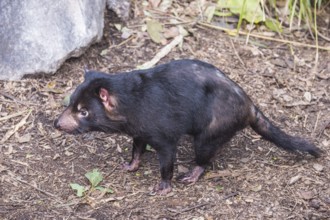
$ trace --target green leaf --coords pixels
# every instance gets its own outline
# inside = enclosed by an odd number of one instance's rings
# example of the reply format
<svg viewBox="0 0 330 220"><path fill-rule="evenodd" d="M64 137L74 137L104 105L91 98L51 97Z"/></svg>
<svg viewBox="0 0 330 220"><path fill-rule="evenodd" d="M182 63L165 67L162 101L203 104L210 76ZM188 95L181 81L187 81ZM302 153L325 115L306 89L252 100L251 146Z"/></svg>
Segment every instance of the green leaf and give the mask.
<svg viewBox="0 0 330 220"><path fill-rule="evenodd" d="M251 23L258 23L262 21L264 21L264 14L260 5L260 0L218 0L217 4L219 8L224 8L228 9L234 14L238 14L240 15L240 19L244 19Z"/></svg>
<svg viewBox="0 0 330 220"><path fill-rule="evenodd" d="M70 185L72 189L77 191L77 195L78 197L82 197L84 192L86 191L85 187L75 183L71 183Z"/></svg>
<svg viewBox="0 0 330 220"><path fill-rule="evenodd" d="M272 31L281 33L282 32L282 28L280 22L277 20L267 18L265 22L266 27Z"/></svg>
<svg viewBox="0 0 330 220"><path fill-rule="evenodd" d="M223 191L224 187L220 185L216 185L216 190L219 191Z"/></svg>
<svg viewBox="0 0 330 220"><path fill-rule="evenodd" d="M85 174L85 176L90 182L92 186L92 187L96 187L103 179L102 174L96 169L94 169L94 170Z"/></svg>
<svg viewBox="0 0 330 220"><path fill-rule="evenodd" d="M111 194L115 192L112 190L113 189L102 187L103 186L99 186L95 187L95 189L101 191L102 192L111 193Z"/></svg>

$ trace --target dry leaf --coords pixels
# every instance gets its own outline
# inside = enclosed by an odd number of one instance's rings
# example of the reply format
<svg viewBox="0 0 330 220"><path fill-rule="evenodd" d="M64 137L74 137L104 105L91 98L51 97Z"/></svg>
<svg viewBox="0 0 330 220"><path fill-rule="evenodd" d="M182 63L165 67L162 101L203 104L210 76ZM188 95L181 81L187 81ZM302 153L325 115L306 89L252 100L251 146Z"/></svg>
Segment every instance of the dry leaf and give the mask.
<svg viewBox="0 0 330 220"><path fill-rule="evenodd" d="M161 1L162 0L149 0L149 4L150 3L152 8L157 8L159 5Z"/></svg>
<svg viewBox="0 0 330 220"><path fill-rule="evenodd" d="M47 83L46 88L50 89L54 89L56 85L56 82L55 81L51 81Z"/></svg>
<svg viewBox="0 0 330 220"><path fill-rule="evenodd" d="M18 137L18 142L21 143L25 143L30 142L31 138L31 134L26 134L20 137Z"/></svg>
<svg viewBox="0 0 330 220"><path fill-rule="evenodd" d="M162 0L162 1L158 8L160 9L158 10L165 11L172 5L172 0Z"/></svg>
<svg viewBox="0 0 330 220"><path fill-rule="evenodd" d="M166 29L165 30L163 34L164 37L167 38L173 38L179 35L180 34L179 29L178 27L174 26L173 27Z"/></svg>
<svg viewBox="0 0 330 220"><path fill-rule="evenodd" d="M156 43L164 43L164 39L166 42L166 40L162 34L163 29L162 24L155 20L148 20L147 23L147 31L151 39Z"/></svg>
<svg viewBox="0 0 330 220"><path fill-rule="evenodd" d="M122 33L121 38L126 39L130 37L133 33L133 30L130 29L126 27L123 27L121 31Z"/></svg>

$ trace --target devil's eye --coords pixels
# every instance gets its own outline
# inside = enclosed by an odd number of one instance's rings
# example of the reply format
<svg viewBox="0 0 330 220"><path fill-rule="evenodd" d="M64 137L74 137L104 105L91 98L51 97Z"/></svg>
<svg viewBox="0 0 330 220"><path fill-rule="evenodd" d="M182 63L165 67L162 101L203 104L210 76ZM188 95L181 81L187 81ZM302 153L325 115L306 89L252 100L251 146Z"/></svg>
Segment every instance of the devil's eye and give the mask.
<svg viewBox="0 0 330 220"><path fill-rule="evenodd" d="M89 114L88 110L85 108L83 108L79 110L79 114L83 117L87 117Z"/></svg>

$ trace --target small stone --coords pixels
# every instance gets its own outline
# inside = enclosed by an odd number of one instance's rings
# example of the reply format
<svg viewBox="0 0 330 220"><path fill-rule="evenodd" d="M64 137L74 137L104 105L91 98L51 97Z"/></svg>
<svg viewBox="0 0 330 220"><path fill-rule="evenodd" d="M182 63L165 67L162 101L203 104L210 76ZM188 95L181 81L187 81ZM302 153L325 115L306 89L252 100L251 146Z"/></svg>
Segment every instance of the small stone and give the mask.
<svg viewBox="0 0 330 220"><path fill-rule="evenodd" d="M305 200L309 200L313 198L314 197L314 193L311 191L300 191L300 197Z"/></svg>
<svg viewBox="0 0 330 220"><path fill-rule="evenodd" d="M186 167L182 165L178 165L178 173L185 173L189 172L189 169Z"/></svg>
<svg viewBox="0 0 330 220"><path fill-rule="evenodd" d="M301 177L302 176L298 175L293 177L289 180L288 185L292 185L297 182L297 181L301 179Z"/></svg>
<svg viewBox="0 0 330 220"><path fill-rule="evenodd" d="M312 98L312 96L310 92L305 92L304 95L305 100L309 102L311 102Z"/></svg>
<svg viewBox="0 0 330 220"><path fill-rule="evenodd" d="M244 200L248 203L253 203L255 201L251 198L247 198Z"/></svg>
<svg viewBox="0 0 330 220"><path fill-rule="evenodd" d="M249 158L242 158L240 161L244 163L246 163L251 159Z"/></svg>
<svg viewBox="0 0 330 220"><path fill-rule="evenodd" d="M316 163L312 165L314 166L313 167L316 171L321 172L323 171L324 167L321 165Z"/></svg>
<svg viewBox="0 0 330 220"><path fill-rule="evenodd" d="M319 200L313 199L309 202L309 204L310 206L316 209L319 209L321 205Z"/></svg>

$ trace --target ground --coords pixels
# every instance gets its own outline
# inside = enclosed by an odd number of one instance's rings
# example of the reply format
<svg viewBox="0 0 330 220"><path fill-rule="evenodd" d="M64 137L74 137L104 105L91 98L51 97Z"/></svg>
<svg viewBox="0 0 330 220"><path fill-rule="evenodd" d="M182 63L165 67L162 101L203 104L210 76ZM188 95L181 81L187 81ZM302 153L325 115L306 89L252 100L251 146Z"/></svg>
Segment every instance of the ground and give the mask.
<svg viewBox="0 0 330 220"><path fill-rule="evenodd" d="M329 84L330 65L329 52L320 50L319 54L317 70L313 72L316 50L312 48L293 46L250 38L246 44L247 36L231 37L222 32L194 24L190 25L190 35L185 38L182 48L177 47L171 50L159 63L181 58L195 58L209 62L226 72L229 77L241 85L263 112L277 125L290 134L298 135L313 142L324 151L323 157L316 159L308 155L299 155L282 151L272 144L262 139L250 129L238 133L219 153L205 174L196 184L187 186L173 181L173 191L165 196L154 195L150 193L160 177L158 162L155 154L152 150L143 156L143 164L137 172L129 173L121 170L121 164L130 159L132 139L128 136L115 134L91 133L73 136L56 131L53 127L53 121L64 108L63 100L83 79L83 67L112 73L133 69L154 57L163 46L154 43L147 37L124 42L120 34L107 19L104 40L90 47L81 57L68 60L57 73L51 76L41 75L14 82L0 81L0 219L208 219L330 219L330 213L330 125L330 89ZM85 173L97 168L104 176L100 185L113 189L113 193L101 194L95 191L80 199L70 187L70 183L90 186ZM183 137L178 147L177 161L175 165L175 177L194 165L190 137ZM299 38L305 42L313 44L315 42L307 38Z"/></svg>

